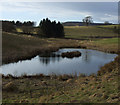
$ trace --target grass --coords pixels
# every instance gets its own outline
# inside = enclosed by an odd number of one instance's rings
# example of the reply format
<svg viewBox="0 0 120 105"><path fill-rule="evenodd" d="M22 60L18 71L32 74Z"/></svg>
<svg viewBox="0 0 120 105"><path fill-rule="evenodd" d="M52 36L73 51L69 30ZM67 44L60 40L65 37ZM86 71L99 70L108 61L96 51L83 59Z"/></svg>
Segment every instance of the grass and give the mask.
<svg viewBox="0 0 120 105"><path fill-rule="evenodd" d="M106 68L105 73L100 75L93 75L87 76L79 75L78 77L73 75L62 75L58 76L54 75L48 76L41 75L33 76L28 76L15 78L10 76L6 77L3 76L3 103L48 103L115 103L119 102L119 98L118 96L119 92L118 87L118 68L120 65L118 67L118 63L116 60L119 60L120 56L119 58L117 57L113 62L115 65L108 64L109 67L108 69L107 66L103 67ZM9 83L11 88L12 87L14 87L14 85L12 86L10 85L12 84L16 84L17 90L18 91L6 91L6 85L8 86ZM112 67L112 69L111 71L107 70L111 68L110 67ZM101 69L100 72L102 71L104 69Z"/></svg>
<svg viewBox="0 0 120 105"><path fill-rule="evenodd" d="M75 41L63 39L51 38L48 39L48 38L45 39L32 36L28 35L30 36L25 35L9 33L3 32L2 39L2 55L3 53L2 57L3 63L8 63L14 61L22 60L23 59L27 59L42 53L48 52L55 51L62 47L78 47L79 45L79 43L78 43L74 40Z"/></svg>
<svg viewBox="0 0 120 105"><path fill-rule="evenodd" d="M119 35L113 31L114 27L114 25L112 26L87 26L89 27L85 26L66 26L64 27L65 31L65 36L66 38L81 39L89 39L90 38L92 39L95 38L93 39L98 38L107 38L116 37Z"/></svg>
<svg viewBox="0 0 120 105"><path fill-rule="evenodd" d="M120 38L111 38L109 39L97 40L96 42L100 44L100 43L103 44L117 44L119 39Z"/></svg>
<svg viewBox="0 0 120 105"><path fill-rule="evenodd" d="M90 49L95 49L107 52L114 53L120 53L120 48L119 50L118 45L120 38L102 38L104 39L99 39L86 41L85 39L85 41L81 41L81 44L87 48Z"/></svg>

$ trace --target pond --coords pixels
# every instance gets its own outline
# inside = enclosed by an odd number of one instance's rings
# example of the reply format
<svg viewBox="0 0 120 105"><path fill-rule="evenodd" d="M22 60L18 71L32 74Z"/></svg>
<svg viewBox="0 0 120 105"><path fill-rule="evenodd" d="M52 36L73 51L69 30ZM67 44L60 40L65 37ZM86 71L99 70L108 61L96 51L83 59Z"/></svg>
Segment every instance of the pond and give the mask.
<svg viewBox="0 0 120 105"><path fill-rule="evenodd" d="M93 50L87 49L83 49L67 48L59 49L59 51L55 52L54 52L48 56L39 56L39 55L35 57L30 60L26 60L20 61L16 63L11 63L3 65L2 66L2 74L6 75L9 74L16 76L20 76L24 74L30 75L41 74L41 73L46 75L55 74L57 75L62 74L76 74L83 73L87 75L89 75L93 73L97 73L97 72L100 68L101 67L107 63L114 60L114 58L118 55L116 54L104 53L104 52ZM81 52L81 56L80 57L76 57L72 58L61 57L61 55L63 52L67 52L68 51L79 51Z"/></svg>

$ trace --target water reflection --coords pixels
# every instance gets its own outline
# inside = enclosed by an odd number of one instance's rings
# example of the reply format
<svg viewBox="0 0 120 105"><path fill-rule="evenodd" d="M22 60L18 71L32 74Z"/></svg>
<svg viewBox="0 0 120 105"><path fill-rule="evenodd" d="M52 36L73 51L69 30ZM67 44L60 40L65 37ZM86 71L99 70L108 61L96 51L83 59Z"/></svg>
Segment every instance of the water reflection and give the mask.
<svg viewBox="0 0 120 105"><path fill-rule="evenodd" d="M52 63L59 62L61 59L61 55L56 54L52 53L53 54L50 54L46 56L45 55L43 56L39 55L39 59L40 63L42 63L46 65L46 66L52 62Z"/></svg>
<svg viewBox="0 0 120 105"><path fill-rule="evenodd" d="M83 52L82 60L87 63L89 63L91 58L90 55L92 54L88 53L87 49L86 51Z"/></svg>

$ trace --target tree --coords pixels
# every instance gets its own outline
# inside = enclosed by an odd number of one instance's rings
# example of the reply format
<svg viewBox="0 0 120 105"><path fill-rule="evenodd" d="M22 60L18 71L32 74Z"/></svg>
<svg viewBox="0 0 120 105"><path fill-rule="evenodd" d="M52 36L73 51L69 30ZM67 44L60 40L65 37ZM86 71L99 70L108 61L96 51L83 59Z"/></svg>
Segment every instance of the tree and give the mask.
<svg viewBox="0 0 120 105"><path fill-rule="evenodd" d="M85 17L83 20L82 19L83 23L85 23L87 27L90 23L93 23L92 17L90 16Z"/></svg>
<svg viewBox="0 0 120 105"><path fill-rule="evenodd" d="M38 34L44 37L64 37L64 29L61 23L60 22L56 23L56 21L51 22L47 17L46 19L44 19L40 22L39 27ZM41 32L41 33L40 34L40 32Z"/></svg>
<svg viewBox="0 0 120 105"><path fill-rule="evenodd" d="M16 21L16 26L22 26L22 22L18 21Z"/></svg>

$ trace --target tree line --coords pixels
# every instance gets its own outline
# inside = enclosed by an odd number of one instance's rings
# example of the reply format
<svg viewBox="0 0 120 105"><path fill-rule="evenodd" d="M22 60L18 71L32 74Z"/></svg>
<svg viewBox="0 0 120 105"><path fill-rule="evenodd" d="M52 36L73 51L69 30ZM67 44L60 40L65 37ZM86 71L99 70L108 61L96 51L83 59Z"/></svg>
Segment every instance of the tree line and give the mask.
<svg viewBox="0 0 120 105"><path fill-rule="evenodd" d="M30 21L26 21L22 22L18 21L14 22L16 21L2 21L2 30L6 32L15 32L16 28L16 27L23 26L28 26L32 27L36 24L35 23Z"/></svg>
<svg viewBox="0 0 120 105"><path fill-rule="evenodd" d="M36 27L37 28L36 32L38 36L43 37L49 37L47 38L54 37L64 37L64 29L63 25L59 22L57 23L56 21L52 21L47 18L42 20L41 20L38 27ZM16 21L17 22L13 21L2 21L2 30L6 32L17 32L16 29L18 26L21 30L22 28L22 33L25 34L33 34L34 29L35 30L35 23L30 21L25 22L24 20L24 22Z"/></svg>

